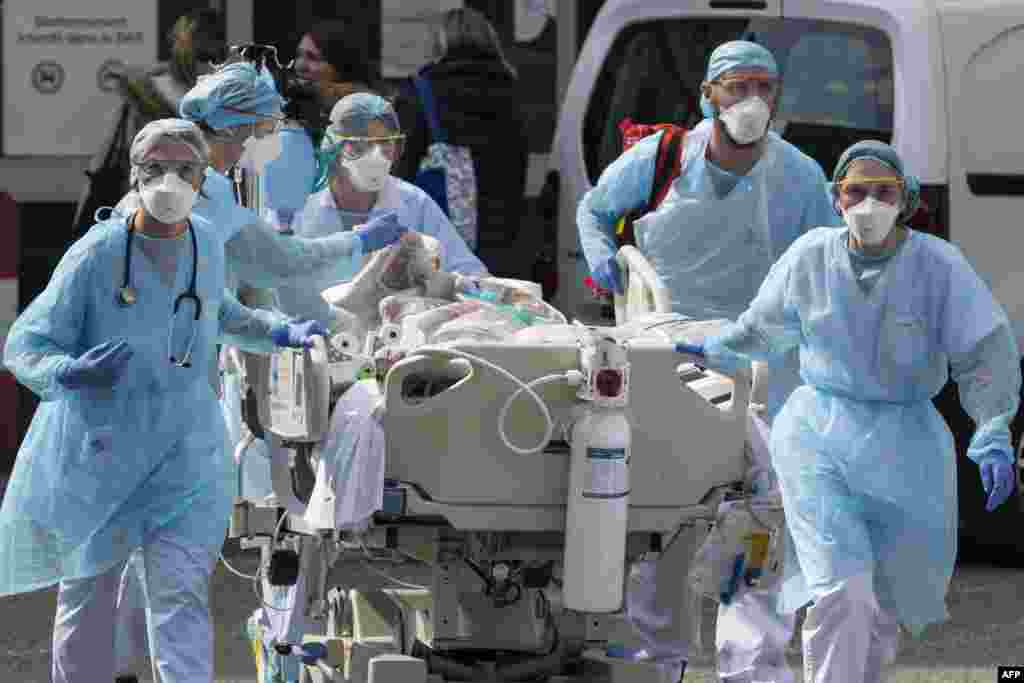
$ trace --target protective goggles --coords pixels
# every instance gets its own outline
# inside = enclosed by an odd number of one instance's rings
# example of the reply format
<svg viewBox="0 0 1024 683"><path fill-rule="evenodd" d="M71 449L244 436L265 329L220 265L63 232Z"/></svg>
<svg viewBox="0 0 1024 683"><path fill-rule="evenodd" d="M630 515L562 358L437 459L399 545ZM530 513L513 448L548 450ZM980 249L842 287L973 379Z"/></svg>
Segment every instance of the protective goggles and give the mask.
<svg viewBox="0 0 1024 683"><path fill-rule="evenodd" d="M406 136L402 133L390 136L374 137L332 136L334 146L338 151L338 156L346 161L352 161L368 156L376 147L384 157L393 160L399 158L403 150Z"/></svg>
<svg viewBox="0 0 1024 683"><path fill-rule="evenodd" d="M903 179L895 176L858 176L847 178L835 184L841 196L852 203L858 203L870 196L880 201L893 205L899 204L903 200L905 185Z"/></svg>
<svg viewBox="0 0 1024 683"><path fill-rule="evenodd" d="M198 162L190 161L177 161L149 160L138 166L137 175L139 182L144 185L161 179L169 173L173 173L187 183L193 184L202 177L204 170L204 165Z"/></svg>
<svg viewBox="0 0 1024 683"><path fill-rule="evenodd" d="M775 97L779 94L780 84L778 78L771 76L743 76L722 78L711 82L712 85L716 85L722 88L729 97L739 99L745 99L755 95L767 100Z"/></svg>
<svg viewBox="0 0 1024 683"><path fill-rule="evenodd" d="M268 116L260 115L230 107L224 107L224 110L234 113L254 117L258 119L257 121L217 130L207 130L208 135L216 141L223 143L243 142L250 137L261 138L274 134L282 128L286 119L284 116Z"/></svg>

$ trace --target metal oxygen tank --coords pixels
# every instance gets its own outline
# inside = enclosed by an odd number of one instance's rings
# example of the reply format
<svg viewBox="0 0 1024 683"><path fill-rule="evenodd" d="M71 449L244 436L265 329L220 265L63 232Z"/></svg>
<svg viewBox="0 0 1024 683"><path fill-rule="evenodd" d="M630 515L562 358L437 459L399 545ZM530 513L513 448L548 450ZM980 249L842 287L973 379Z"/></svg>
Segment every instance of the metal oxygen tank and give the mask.
<svg viewBox="0 0 1024 683"><path fill-rule="evenodd" d="M580 360L585 381L576 394L581 401L571 435L571 455L563 569L563 595L566 608L584 612L605 613L619 610L623 600L625 561L630 483L631 428L627 415L629 364L626 348L612 338L594 333L581 345Z"/></svg>

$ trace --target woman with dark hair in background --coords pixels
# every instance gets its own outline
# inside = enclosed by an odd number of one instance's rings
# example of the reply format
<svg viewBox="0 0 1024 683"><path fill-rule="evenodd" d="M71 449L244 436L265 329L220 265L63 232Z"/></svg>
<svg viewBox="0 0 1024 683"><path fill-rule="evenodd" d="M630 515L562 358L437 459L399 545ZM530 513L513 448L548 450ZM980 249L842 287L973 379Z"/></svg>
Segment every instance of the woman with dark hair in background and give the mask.
<svg viewBox="0 0 1024 683"><path fill-rule="evenodd" d="M287 120L281 132L281 155L266 165L264 173L264 196L267 210L265 217L283 232L290 233L292 221L296 213L302 209L318 175L318 164L315 150L319 149L332 107L343 97L354 92L368 91L379 78L379 63L373 60L365 31L352 21L338 19L318 22L303 34L297 45L293 67L295 79L284 87L282 93L288 100L285 110Z"/></svg>
<svg viewBox="0 0 1024 683"><path fill-rule="evenodd" d="M422 68L418 76L429 80L440 121L450 144L469 148L472 154L477 190L477 255L492 274L509 277L524 277L519 265L527 261L515 252L524 202L528 145L525 119L520 108L517 72L506 58L496 31L484 15L473 9L461 8L447 11L434 34L434 62ZM396 108L407 136L406 152L395 168L395 175L409 181L415 178L419 164L431 143L427 120L412 81L403 84Z"/></svg>

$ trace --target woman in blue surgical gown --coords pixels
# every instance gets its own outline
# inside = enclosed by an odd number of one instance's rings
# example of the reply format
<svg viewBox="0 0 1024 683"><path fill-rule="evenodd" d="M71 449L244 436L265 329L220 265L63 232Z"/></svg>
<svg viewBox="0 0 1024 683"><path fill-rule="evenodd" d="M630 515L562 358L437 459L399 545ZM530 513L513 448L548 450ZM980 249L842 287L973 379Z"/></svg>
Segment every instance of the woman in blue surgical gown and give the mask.
<svg viewBox="0 0 1024 683"><path fill-rule="evenodd" d="M210 152L202 187L192 213L206 220L224 244L227 286L236 295L240 286L272 288L288 282L303 287L315 287L311 282L334 282L351 277L365 252L399 239L401 230L361 240L361 232L349 232L314 240L279 235L276 227L236 201L235 185L230 177L233 168L244 159L250 172L261 172L286 145L282 128L282 100L269 73L251 62L228 63L200 80L182 99L181 116L199 126ZM145 651L144 619L139 581L131 565L138 565L139 553L135 554L125 572L120 589L117 641L117 672L130 681L136 657ZM241 439L240 376L226 365L221 374L222 404L228 429L228 449L230 453ZM253 497L269 493L269 465L263 440L258 440L248 449L244 485L246 494ZM311 186L311 179L303 192L296 184L277 188L275 198L284 205L301 206ZM139 192L132 192L120 202L116 210L124 216L140 206ZM221 341L238 342L229 333ZM234 470L228 474L232 482L238 481Z"/></svg>
<svg viewBox="0 0 1024 683"><path fill-rule="evenodd" d="M955 450L952 435L931 401L951 375L959 387L961 403L978 425L967 454L978 465L990 511L1007 499L1014 489L1009 425L1017 410L1020 385L1019 354L1006 314L957 248L942 240L901 225L917 206L917 184L890 146L868 140L846 150L834 174L833 197L849 228L815 230L798 239L774 266L753 302L734 324L702 346L710 364L728 366L749 358L771 361L790 348L799 347L803 385L794 392L776 418L771 432L771 451L802 576L789 579L783 594L790 609L812 600L802 633L807 683L879 681L895 655L900 622L914 633L947 617L944 601L956 557L957 517Z"/></svg>
<svg viewBox="0 0 1024 683"><path fill-rule="evenodd" d="M43 399L23 443L0 512L0 596L59 585L53 647L54 682L113 680L114 603L120 571L132 550L141 548L155 672L167 683L212 681L212 630L208 606L208 584L215 556L223 541L231 502L223 423L208 373L219 335L228 331L254 351L309 344L316 325L292 323L282 315L245 309L225 291L223 244L207 220L191 212L210 153L196 125L166 118L143 127L131 145L132 176L143 205L129 217L116 216L99 223L68 250L45 289L15 322L7 338L4 361L16 377Z"/></svg>
<svg viewBox="0 0 1024 683"><path fill-rule="evenodd" d="M293 228L297 237L318 238L347 233L356 226L390 213L395 214L399 223L406 228L434 237L440 242L441 270L469 275L485 275L487 269L472 252L438 205L421 189L392 175L390 170L403 151L404 139L397 114L386 99L371 93L356 93L343 98L332 109L329 126L320 150L321 170L316 192L309 197L302 212L294 219ZM278 289L283 310L293 315L326 319L330 314L329 305L318 295L322 289L337 283L324 280L319 288L290 285Z"/></svg>

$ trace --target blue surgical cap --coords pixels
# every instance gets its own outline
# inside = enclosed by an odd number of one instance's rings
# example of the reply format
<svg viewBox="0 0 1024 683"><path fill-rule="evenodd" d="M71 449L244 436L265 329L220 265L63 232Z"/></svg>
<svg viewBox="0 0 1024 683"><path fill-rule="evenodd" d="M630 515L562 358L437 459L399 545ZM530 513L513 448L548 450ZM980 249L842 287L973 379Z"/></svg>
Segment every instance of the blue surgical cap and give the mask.
<svg viewBox="0 0 1024 683"><path fill-rule="evenodd" d="M194 123L181 119L168 118L152 121L142 128L134 137L129 154L131 166L130 182L134 187L136 179L136 168L144 163L153 148L160 145L180 145L189 148L193 153L197 161L205 166L209 161L209 149L202 132Z"/></svg>
<svg viewBox="0 0 1024 683"><path fill-rule="evenodd" d="M903 162L894 148L883 142L875 140L865 140L856 143L848 148L841 156L834 170L832 181L833 193L836 186L845 176L852 162L859 159L872 159L888 166L904 181L904 207L901 213L901 219L906 220L916 211L920 204L920 183L917 177L905 173Z"/></svg>
<svg viewBox="0 0 1024 683"><path fill-rule="evenodd" d="M372 93L363 92L351 94L341 99L333 108L330 114L330 130L334 135L353 136L366 136L368 126L371 121L379 121L396 133L400 131L400 122L392 104L382 97Z"/></svg>
<svg viewBox="0 0 1024 683"><path fill-rule="evenodd" d="M330 179L337 170L337 155L340 148L342 137L368 137L368 127L371 121L379 121L396 134L400 133L401 129L398 116L390 102L377 94L363 92L348 95L335 104L330 114L330 124L321 142L320 149L317 153L318 174L313 189L314 193L326 187Z"/></svg>
<svg viewBox="0 0 1024 683"><path fill-rule="evenodd" d="M248 62L235 62L224 66L212 73L201 77L196 85L184 96L179 108L179 115L191 121L204 123L215 131L257 122L262 118L280 115L285 100L278 94L272 75L264 68L258 69Z"/></svg>
<svg viewBox="0 0 1024 683"><path fill-rule="evenodd" d="M775 76L779 75L777 63L771 52L766 48L756 43L741 40L727 42L718 46L712 53L709 59L705 82L711 82L718 79L727 72L738 69L763 69ZM702 95L700 104L702 112L706 118L712 118L715 114L713 106L707 98Z"/></svg>

